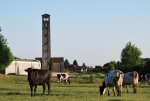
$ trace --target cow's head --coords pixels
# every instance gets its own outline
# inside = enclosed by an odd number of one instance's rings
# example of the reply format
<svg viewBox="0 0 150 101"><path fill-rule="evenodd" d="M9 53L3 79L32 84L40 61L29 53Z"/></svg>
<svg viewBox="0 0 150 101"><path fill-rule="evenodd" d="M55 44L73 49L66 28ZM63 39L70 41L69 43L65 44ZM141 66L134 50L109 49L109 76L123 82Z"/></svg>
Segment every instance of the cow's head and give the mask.
<svg viewBox="0 0 150 101"><path fill-rule="evenodd" d="M100 95L104 95L105 91L105 87L101 86L99 86Z"/></svg>
<svg viewBox="0 0 150 101"><path fill-rule="evenodd" d="M99 86L100 95L104 95L106 86L104 81L102 85L103 86Z"/></svg>
<svg viewBox="0 0 150 101"><path fill-rule="evenodd" d="M34 69L30 68L26 68L25 70L26 72L30 72Z"/></svg>

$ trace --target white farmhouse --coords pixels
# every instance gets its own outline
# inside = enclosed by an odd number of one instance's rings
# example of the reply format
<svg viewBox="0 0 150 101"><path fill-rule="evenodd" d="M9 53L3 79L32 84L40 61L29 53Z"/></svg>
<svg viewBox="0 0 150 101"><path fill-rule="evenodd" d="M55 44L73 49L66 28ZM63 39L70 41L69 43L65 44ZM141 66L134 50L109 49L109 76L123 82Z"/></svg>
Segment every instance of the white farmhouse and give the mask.
<svg viewBox="0 0 150 101"><path fill-rule="evenodd" d="M25 69L30 67L31 68L41 69L41 62L39 60L29 59L22 59L15 57L11 64L7 67L5 69L3 72L5 75L9 74L13 74L11 73L18 75L27 75L27 72L25 72Z"/></svg>

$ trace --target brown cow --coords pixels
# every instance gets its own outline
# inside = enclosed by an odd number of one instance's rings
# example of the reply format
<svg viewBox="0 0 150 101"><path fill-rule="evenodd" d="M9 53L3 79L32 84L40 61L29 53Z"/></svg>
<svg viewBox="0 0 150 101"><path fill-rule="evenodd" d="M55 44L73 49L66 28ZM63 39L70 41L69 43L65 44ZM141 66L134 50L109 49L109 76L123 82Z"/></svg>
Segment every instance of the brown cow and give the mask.
<svg viewBox="0 0 150 101"><path fill-rule="evenodd" d="M138 83L139 78L139 74L135 71L131 72L124 73L123 84L124 85L126 86L127 92L128 94L128 85L132 85L133 87L134 93L138 92L137 91Z"/></svg>
<svg viewBox="0 0 150 101"><path fill-rule="evenodd" d="M47 83L48 87L48 96L50 93L50 88L51 76L51 72L49 70L45 70L37 69L28 68L24 70L27 72L28 72L28 79L31 91L31 96L35 96L36 95L36 91L37 85L42 85L43 87L43 95L45 93L46 85ZM34 88L34 95L33 92L33 86Z"/></svg>

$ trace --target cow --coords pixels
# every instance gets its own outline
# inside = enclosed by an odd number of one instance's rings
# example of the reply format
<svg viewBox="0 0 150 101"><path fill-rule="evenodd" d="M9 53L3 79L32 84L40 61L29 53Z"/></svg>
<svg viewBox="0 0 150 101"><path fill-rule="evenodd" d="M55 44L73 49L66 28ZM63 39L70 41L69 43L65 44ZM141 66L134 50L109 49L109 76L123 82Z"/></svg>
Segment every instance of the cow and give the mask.
<svg viewBox="0 0 150 101"><path fill-rule="evenodd" d="M145 85L145 82L149 83L147 84L150 85L150 74L144 74L142 75L141 75L139 80L140 84L141 84L143 81Z"/></svg>
<svg viewBox="0 0 150 101"><path fill-rule="evenodd" d="M64 74L57 74L58 84L60 84L62 79L63 81L64 79L64 85L68 83L70 86L70 79L68 75Z"/></svg>
<svg viewBox="0 0 150 101"><path fill-rule="evenodd" d="M112 70L110 71L105 75L104 80L102 86L99 86L100 95L104 95L105 91L106 87L107 88L108 94L109 97L110 95L109 89L112 87L113 87L113 92L115 97L116 93L115 95L115 89L116 87L117 95L117 96L121 96L122 89L123 75L122 77L123 73L123 72L119 70Z"/></svg>
<svg viewBox="0 0 150 101"><path fill-rule="evenodd" d="M133 90L135 94L137 91L138 84L139 76L138 72L134 71L132 72L130 72L124 73L123 80L123 86L126 86L127 92L128 94L128 86L131 85L133 86Z"/></svg>
<svg viewBox="0 0 150 101"><path fill-rule="evenodd" d="M48 96L50 94L50 90L51 76L51 71L47 70L35 69L31 68L28 68L24 70L28 73L28 79L31 91L31 97L36 95L36 90L38 85L42 85L43 87L43 95L45 93L46 85L47 83L48 89ZM33 92L33 87L34 89L34 95Z"/></svg>

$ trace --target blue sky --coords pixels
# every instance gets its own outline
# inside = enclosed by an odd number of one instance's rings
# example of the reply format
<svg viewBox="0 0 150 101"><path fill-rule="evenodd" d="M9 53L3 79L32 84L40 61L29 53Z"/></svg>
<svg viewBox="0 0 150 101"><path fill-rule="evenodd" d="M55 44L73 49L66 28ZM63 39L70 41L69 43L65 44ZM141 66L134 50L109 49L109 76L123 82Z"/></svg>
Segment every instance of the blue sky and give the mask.
<svg viewBox="0 0 150 101"><path fill-rule="evenodd" d="M113 61L120 61L120 56L122 50L129 41L142 51L142 58L150 58L150 51L150 13L150 1L148 0L85 0L0 0L0 26L2 29L2 33L7 40L9 46L14 56L27 59L33 59L36 57L42 57L42 16L40 15L47 13L51 15L51 51L52 57L63 57L71 63L75 60L77 60L78 64L81 65L84 63L88 66L103 65L108 62Z"/></svg>

